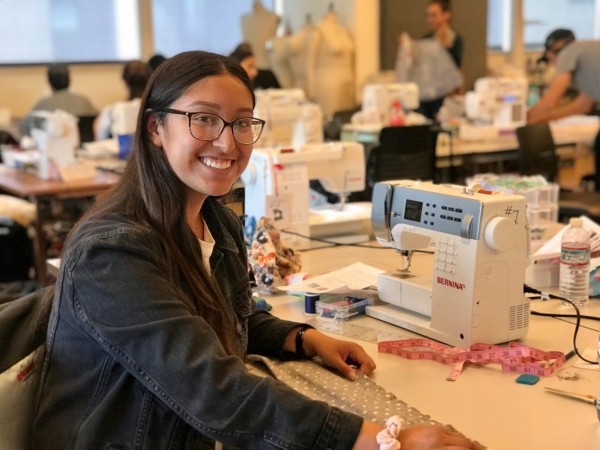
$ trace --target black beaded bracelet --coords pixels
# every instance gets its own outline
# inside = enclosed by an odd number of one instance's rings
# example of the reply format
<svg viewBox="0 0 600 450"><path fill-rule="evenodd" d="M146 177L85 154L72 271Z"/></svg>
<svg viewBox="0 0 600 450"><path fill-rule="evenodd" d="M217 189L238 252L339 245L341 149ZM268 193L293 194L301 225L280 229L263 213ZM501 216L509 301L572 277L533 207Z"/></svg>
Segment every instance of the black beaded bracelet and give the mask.
<svg viewBox="0 0 600 450"><path fill-rule="evenodd" d="M302 326L301 328L296 335L295 340L295 347L296 357L301 358L307 358L307 356L304 350L304 337L306 330L313 328L309 326Z"/></svg>

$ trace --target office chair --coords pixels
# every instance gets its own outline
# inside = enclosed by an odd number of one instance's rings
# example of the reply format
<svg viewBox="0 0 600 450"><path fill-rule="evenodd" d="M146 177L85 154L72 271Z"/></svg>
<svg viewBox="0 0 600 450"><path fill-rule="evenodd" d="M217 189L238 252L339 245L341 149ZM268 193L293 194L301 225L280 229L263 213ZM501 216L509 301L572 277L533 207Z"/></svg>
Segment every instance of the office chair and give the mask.
<svg viewBox="0 0 600 450"><path fill-rule="evenodd" d="M556 154L556 148L549 124L535 124L520 127L516 129L516 133L518 144L518 157L520 173L524 175L542 175L550 182L556 182L558 177L558 158ZM600 193L594 192L574 192L560 188L558 205L559 209L558 215L561 222L567 222L570 217L585 215L596 222L600 223Z"/></svg>
<svg viewBox="0 0 600 450"><path fill-rule="evenodd" d="M429 125L415 125L417 126L385 127L381 131L379 140L380 145L372 149L368 157L366 167L366 192L366 197L370 200L373 188L376 182L381 181L398 179L427 180L435 181L436 169L436 152L437 132Z"/></svg>
<svg viewBox="0 0 600 450"><path fill-rule="evenodd" d="M330 120L325 123L324 128L324 135L325 139L333 141L340 140L342 126L347 123L350 123L353 115L357 112L361 110L361 106L359 105L355 107L347 110L343 110L334 112Z"/></svg>
<svg viewBox="0 0 600 450"><path fill-rule="evenodd" d="M97 116L95 115L89 116L78 116L78 126L80 138L80 145L85 144L83 143L91 142L95 140L93 125L94 121Z"/></svg>
<svg viewBox="0 0 600 450"><path fill-rule="evenodd" d="M549 182L556 182L558 174L558 158L556 154L555 145L551 131L548 124L536 124L522 126L516 129L516 133L518 144L518 162L519 172L523 175L542 175Z"/></svg>

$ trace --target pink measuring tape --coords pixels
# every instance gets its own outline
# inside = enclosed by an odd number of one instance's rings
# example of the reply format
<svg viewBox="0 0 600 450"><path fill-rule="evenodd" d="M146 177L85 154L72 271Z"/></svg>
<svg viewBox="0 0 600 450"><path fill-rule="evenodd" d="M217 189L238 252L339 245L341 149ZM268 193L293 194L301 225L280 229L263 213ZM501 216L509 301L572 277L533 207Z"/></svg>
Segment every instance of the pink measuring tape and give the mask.
<svg viewBox="0 0 600 450"><path fill-rule="evenodd" d="M454 381L458 378L466 362L470 362L481 365L496 363L501 365L503 372L508 372L546 376L553 374L565 361L564 353L557 351L547 352L514 342L510 342L507 347L484 344L474 344L467 350L454 347L448 347L442 344L425 339L408 339L404 340L385 341L377 343L379 352L394 354L412 360L431 360L454 366L447 380Z"/></svg>

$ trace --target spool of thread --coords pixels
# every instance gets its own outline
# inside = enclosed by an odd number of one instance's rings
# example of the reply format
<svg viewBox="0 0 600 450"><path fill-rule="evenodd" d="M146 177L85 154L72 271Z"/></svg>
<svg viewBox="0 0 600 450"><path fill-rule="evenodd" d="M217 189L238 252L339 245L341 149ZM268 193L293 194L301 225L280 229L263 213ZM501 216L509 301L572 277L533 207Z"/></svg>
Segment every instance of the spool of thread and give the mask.
<svg viewBox="0 0 600 450"><path fill-rule="evenodd" d="M310 293L306 293L304 297L305 303L305 314L308 315L315 315L316 313L316 302L320 299L319 294Z"/></svg>

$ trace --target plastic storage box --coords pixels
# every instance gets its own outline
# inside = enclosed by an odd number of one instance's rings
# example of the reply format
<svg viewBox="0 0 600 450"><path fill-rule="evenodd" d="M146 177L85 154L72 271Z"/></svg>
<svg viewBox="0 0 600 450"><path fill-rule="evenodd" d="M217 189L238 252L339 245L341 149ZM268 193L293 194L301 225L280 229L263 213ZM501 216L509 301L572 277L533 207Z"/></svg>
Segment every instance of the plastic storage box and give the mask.
<svg viewBox="0 0 600 450"><path fill-rule="evenodd" d="M357 315L364 314L366 306L373 305L374 301L373 298L365 298L346 296L331 296L333 297L320 300L316 302L316 312L318 317L341 320L346 320Z"/></svg>
<svg viewBox="0 0 600 450"><path fill-rule="evenodd" d="M511 194L519 194L524 196L526 200L528 224L532 232L542 231L547 226L548 222L558 222L558 207L559 185L554 183L548 183L545 178L539 175L527 176L484 174L479 174L468 180L468 184L474 182L479 184L486 189L503 192Z"/></svg>

